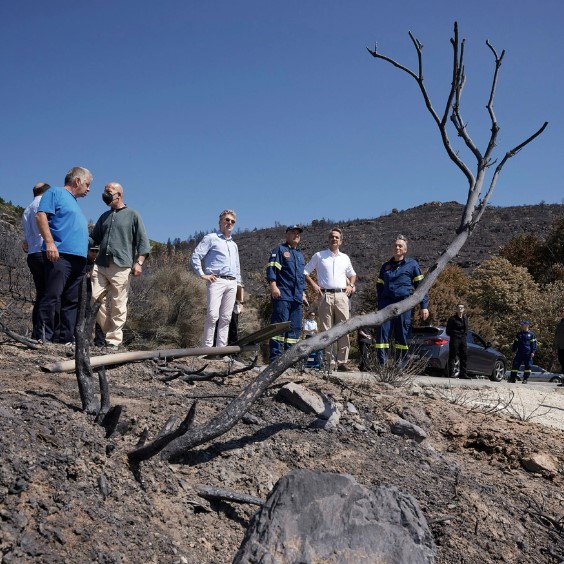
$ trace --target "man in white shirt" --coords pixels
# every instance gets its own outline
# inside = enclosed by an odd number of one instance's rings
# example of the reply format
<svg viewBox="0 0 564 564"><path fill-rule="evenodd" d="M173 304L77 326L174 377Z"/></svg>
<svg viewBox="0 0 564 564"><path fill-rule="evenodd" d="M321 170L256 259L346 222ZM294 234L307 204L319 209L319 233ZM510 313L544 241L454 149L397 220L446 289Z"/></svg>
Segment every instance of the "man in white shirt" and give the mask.
<svg viewBox="0 0 564 564"><path fill-rule="evenodd" d="M44 258L42 252L43 239L39 231L36 220L36 215L38 207L44 192L50 188L49 184L41 182L34 186L33 191L34 199L25 210L22 216L22 224L24 235L22 247L27 256L27 263L33 279L36 292L36 296L32 313L32 323L33 327L31 335L33 339L40 339L41 335L37 320L40 301L44 293L45 283L45 271Z"/></svg>
<svg viewBox="0 0 564 564"><path fill-rule="evenodd" d="M321 330L326 331L336 324L349 319L349 299L355 290L356 273L353 268L349 256L339 251L342 241L342 231L338 228L333 228L329 234L329 249L317 252L311 259L304 270L307 281L318 296L318 313ZM347 365L349 349L349 338L346 334L338 340L337 365L338 371L350 371ZM331 351L329 347L325 353L328 367L331 360ZM317 284L310 276L315 269L317 273Z"/></svg>

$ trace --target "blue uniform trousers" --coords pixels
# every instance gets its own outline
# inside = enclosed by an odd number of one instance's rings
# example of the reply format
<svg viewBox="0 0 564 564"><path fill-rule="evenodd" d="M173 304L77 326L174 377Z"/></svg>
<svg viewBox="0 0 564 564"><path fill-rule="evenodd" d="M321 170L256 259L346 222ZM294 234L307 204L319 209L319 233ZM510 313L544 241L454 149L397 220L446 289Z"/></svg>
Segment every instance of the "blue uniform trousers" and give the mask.
<svg viewBox="0 0 564 564"><path fill-rule="evenodd" d="M398 361L402 359L407 355L408 349L407 340L409 336L411 327L411 309L402 314L381 324L377 329L376 341L374 346L377 352L377 359L380 364L385 364L388 356L390 346L389 342L392 329L393 329L395 340L395 357ZM379 305L379 310L402 299L402 298L394 301L381 301Z"/></svg>
<svg viewBox="0 0 564 564"><path fill-rule="evenodd" d="M295 301L289 301L277 299L271 300L272 309L271 323L278 323L286 321L291 321L290 329L285 333L274 337L270 340L270 362L272 362L286 350L300 339L302 322L302 303Z"/></svg>
<svg viewBox="0 0 564 564"><path fill-rule="evenodd" d="M512 363L512 367L510 376L509 381L514 383L516 380L517 374L522 363L524 366L524 371L523 380L527 381L531 373L531 368L532 360L531 353L527 352L517 351Z"/></svg>

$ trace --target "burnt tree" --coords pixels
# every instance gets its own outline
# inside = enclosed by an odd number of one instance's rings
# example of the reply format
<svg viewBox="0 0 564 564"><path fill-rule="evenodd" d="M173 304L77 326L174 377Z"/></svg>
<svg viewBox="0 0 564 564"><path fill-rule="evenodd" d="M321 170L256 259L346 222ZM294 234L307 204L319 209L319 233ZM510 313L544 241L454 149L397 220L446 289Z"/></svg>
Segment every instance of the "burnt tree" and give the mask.
<svg viewBox="0 0 564 564"><path fill-rule="evenodd" d="M214 439L232 428L259 396L287 369L306 357L312 352L329 346L341 337L363 326L375 326L412 308L419 302L446 266L458 253L482 217L504 165L522 149L542 133L547 126L547 121L533 134L506 152L498 162L494 156L499 131L499 127L494 110L494 101L499 73L505 50L498 54L488 40L486 44L492 53L495 64L486 108L491 124L489 139L483 152L474 144L461 113L461 98L466 79L464 67L464 55L465 41L459 39L458 26L455 22L452 40L452 79L443 113L439 115L434 108L423 80L423 45L410 33L408 33L418 57L418 69L414 71L375 50L367 49L372 57L386 62L406 73L416 81L427 109L436 125L446 152L465 177L467 184L467 198L460 221L451 244L442 253L414 294L402 301L391 305L378 312L355 317L309 339L301 341L272 363L229 404L207 423L200 425L190 425L186 433L174 436L161 451L161 456L166 460L183 459L191 448ZM449 132L449 120L456 135L462 139L474 160L473 167L467 165L453 148ZM129 452L131 460L141 460L155 454L165 442L160 436L156 448L146 447L142 450ZM489 173L494 165L493 172L488 182Z"/></svg>

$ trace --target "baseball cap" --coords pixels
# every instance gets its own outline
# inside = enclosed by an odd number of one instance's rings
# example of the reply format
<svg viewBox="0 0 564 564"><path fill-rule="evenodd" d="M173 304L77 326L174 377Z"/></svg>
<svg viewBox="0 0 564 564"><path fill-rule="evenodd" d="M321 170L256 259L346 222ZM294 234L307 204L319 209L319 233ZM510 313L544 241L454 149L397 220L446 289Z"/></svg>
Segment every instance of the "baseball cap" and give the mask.
<svg viewBox="0 0 564 564"><path fill-rule="evenodd" d="M291 225L293 226L288 226L286 230L286 233L292 230L296 230L300 232L298 233L302 233L303 232L303 228L302 228L298 225Z"/></svg>

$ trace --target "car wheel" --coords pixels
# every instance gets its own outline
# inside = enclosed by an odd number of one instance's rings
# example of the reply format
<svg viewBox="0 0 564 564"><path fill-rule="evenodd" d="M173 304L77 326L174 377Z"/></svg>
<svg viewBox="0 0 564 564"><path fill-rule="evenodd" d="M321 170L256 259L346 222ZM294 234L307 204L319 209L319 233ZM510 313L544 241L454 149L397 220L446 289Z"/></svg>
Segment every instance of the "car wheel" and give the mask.
<svg viewBox="0 0 564 564"><path fill-rule="evenodd" d="M456 357L453 368L453 372L452 377L449 371L449 365L448 360L446 365L443 370L444 377L449 377L458 378L460 374L460 361L458 357Z"/></svg>
<svg viewBox="0 0 564 564"><path fill-rule="evenodd" d="M562 383L564 381L561 377L557 376L555 376L550 379L551 384L552 383Z"/></svg>
<svg viewBox="0 0 564 564"><path fill-rule="evenodd" d="M490 376L490 380L498 382L502 381L505 375L505 363L501 360L496 360L494 364L492 372Z"/></svg>

